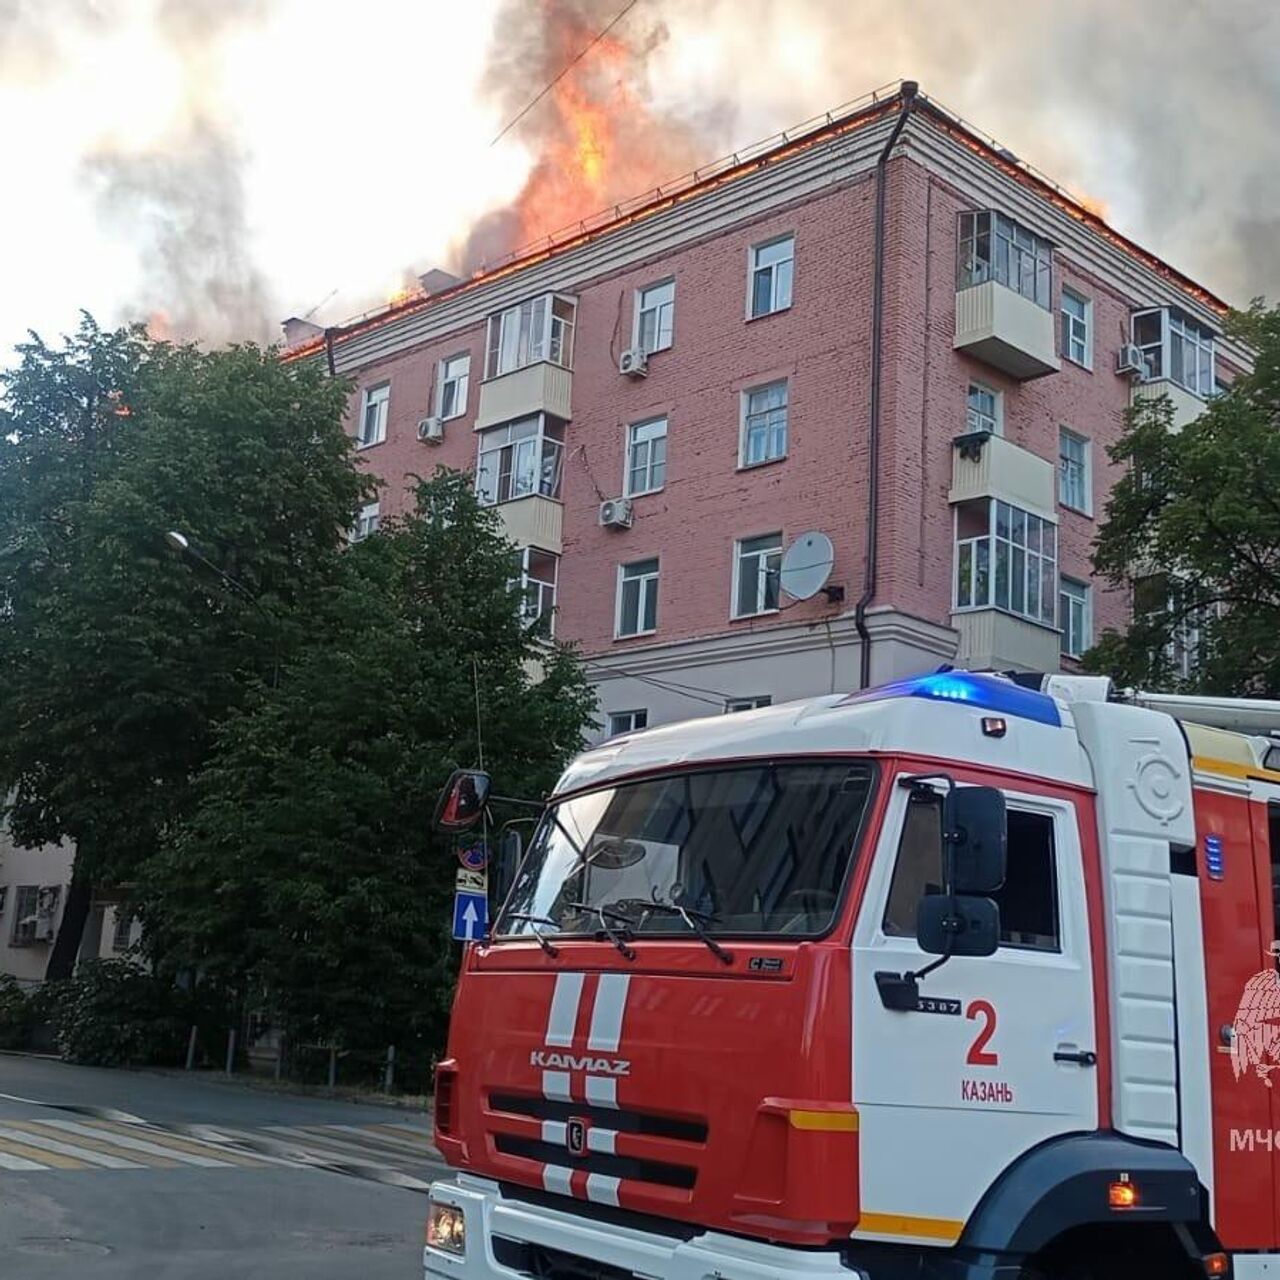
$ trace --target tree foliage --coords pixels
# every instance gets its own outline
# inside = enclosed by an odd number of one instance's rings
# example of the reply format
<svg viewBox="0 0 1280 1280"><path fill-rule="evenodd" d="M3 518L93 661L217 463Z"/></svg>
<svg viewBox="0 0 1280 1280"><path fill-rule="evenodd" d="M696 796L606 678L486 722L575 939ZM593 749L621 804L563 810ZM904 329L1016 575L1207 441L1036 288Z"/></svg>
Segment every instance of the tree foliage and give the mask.
<svg viewBox="0 0 1280 1280"><path fill-rule="evenodd" d="M417 488L417 511L343 554L334 588L313 602L308 637L290 654L277 687L231 715L218 733L214 757L199 779L195 813L143 868L137 897L149 948L168 963L196 966L305 1039L428 1052L442 1041L457 947L447 939L456 862L448 845L428 830L435 797L452 768L484 762L506 791L541 794L580 743L594 703L581 669L568 652L535 639L523 628L510 590L511 552L491 513L477 505L467 477L444 472Z"/></svg>
<svg viewBox="0 0 1280 1280"><path fill-rule="evenodd" d="M0 386L0 724L0 794L10 794L8 817L16 841L30 847L69 839L77 846L76 867L63 925L76 935L54 949L69 972L92 882L127 880L181 813L220 720L260 688L306 627L306 603L330 588L338 544L369 486L352 465L341 422L349 388L311 367L282 365L271 352L248 346L208 352L151 341L139 327L104 333L86 316L78 333L56 348L33 336ZM169 528L184 532L201 555L244 588L238 591L194 557L175 554L163 537Z"/></svg>
<svg viewBox="0 0 1280 1280"><path fill-rule="evenodd" d="M1232 331L1254 349L1255 366L1207 405L1204 414L1180 431L1174 431L1168 398L1142 402L1130 411L1125 433L1109 455L1127 469L1112 491L1094 552L1094 568L1116 586L1134 586L1134 619L1124 632L1108 630L1087 657L1087 665L1126 684L1158 688L1178 686L1220 694L1280 697L1280 311L1255 307L1232 320ZM1179 653L1190 649L1190 678L1179 672Z"/></svg>

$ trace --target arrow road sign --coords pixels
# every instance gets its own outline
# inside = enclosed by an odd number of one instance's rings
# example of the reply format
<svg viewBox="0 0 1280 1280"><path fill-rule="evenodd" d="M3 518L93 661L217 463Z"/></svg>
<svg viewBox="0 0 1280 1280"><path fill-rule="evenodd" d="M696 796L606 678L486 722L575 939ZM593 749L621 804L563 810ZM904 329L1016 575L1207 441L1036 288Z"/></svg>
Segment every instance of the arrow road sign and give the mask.
<svg viewBox="0 0 1280 1280"><path fill-rule="evenodd" d="M487 900L485 894L459 890L455 895L452 928L452 938L459 940L474 941L483 938L487 927Z"/></svg>

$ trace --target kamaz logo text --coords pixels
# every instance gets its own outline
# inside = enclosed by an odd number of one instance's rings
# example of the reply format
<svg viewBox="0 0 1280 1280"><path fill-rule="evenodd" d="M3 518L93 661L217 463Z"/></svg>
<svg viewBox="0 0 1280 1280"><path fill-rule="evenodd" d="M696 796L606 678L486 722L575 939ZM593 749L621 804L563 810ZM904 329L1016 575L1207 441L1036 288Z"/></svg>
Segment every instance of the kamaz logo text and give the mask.
<svg viewBox="0 0 1280 1280"><path fill-rule="evenodd" d="M530 1063L533 1067L565 1071L583 1071L598 1074L617 1076L629 1076L630 1061L626 1060L575 1054L534 1050L530 1056Z"/></svg>

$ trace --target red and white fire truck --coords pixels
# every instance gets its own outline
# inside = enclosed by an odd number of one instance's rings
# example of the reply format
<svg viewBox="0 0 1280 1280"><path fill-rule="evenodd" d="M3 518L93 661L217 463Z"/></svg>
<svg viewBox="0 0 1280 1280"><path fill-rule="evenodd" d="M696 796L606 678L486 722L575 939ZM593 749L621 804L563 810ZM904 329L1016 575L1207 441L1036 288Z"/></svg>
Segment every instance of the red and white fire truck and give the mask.
<svg viewBox="0 0 1280 1280"><path fill-rule="evenodd" d="M450 1280L703 1280L1081 1277L1280 1276L1280 947L1276 947L1280 866L1280 704L1114 693L1105 680L1052 675L1034 685L950 670L871 690L661 727L612 740L574 760L556 787L485 941L467 947L435 1103L435 1142L458 1176L431 1189L426 1273ZM484 774L462 773L441 798L440 825L457 831L496 811Z"/></svg>

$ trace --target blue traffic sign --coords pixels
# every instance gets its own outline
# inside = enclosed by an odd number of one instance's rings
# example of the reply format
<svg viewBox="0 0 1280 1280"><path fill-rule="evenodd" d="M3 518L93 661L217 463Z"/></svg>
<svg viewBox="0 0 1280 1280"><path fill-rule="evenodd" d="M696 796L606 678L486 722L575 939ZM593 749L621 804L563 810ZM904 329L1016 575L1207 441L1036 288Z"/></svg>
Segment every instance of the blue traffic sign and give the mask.
<svg viewBox="0 0 1280 1280"><path fill-rule="evenodd" d="M458 849L457 855L462 867L472 871L481 871L487 866L488 854L486 843L482 840Z"/></svg>
<svg viewBox="0 0 1280 1280"><path fill-rule="evenodd" d="M487 929L488 911L486 894L467 891L458 891L455 895L452 928L452 937L457 940L475 941L483 938Z"/></svg>

